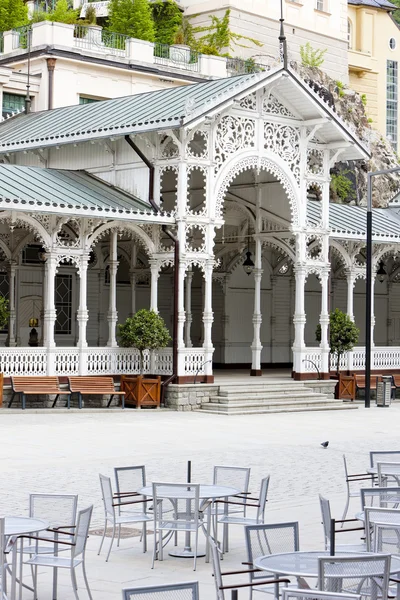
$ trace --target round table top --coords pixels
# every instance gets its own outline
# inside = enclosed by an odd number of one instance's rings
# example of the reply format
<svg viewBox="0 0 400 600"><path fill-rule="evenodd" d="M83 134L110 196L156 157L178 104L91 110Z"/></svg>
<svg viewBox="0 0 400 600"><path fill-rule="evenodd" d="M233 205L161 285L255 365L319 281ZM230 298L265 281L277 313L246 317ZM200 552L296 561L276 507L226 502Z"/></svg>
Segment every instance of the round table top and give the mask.
<svg viewBox="0 0 400 600"><path fill-rule="evenodd" d="M200 485L199 494L199 499L210 499L233 496L239 494L240 490L233 487L218 485ZM186 497L185 492L181 487L176 488L167 484L162 484L162 491L159 487L159 496L169 498L177 498L181 499ZM152 497L153 493L153 490L152 486L147 486L138 490L138 493L144 496ZM193 497L193 491L189 491L187 495L189 497ZM186 485L190 488L190 484Z"/></svg>
<svg viewBox="0 0 400 600"><path fill-rule="evenodd" d="M41 531L48 528L49 523L41 519L28 517L21 517L5 516L5 536L13 536L17 535L28 534Z"/></svg>
<svg viewBox="0 0 400 600"><path fill-rule="evenodd" d="M323 551L312 551L310 552L295 552L269 555L257 558L254 562L254 567L279 575L290 575L300 577L318 577L318 558L329 558L329 552ZM392 556L390 573L395 573L399 572L400 566L400 558ZM358 556L361 553L350 552L338 552L335 557ZM362 553L367 556L372 553ZM378 573L371 573L371 574L378 575Z"/></svg>
<svg viewBox="0 0 400 600"><path fill-rule="evenodd" d="M384 471L384 475L389 475L400 476L400 462L396 462L398 463L392 463L392 467L385 467ZM375 467L368 467L366 470L367 473L377 475L378 473L378 469L375 465Z"/></svg>

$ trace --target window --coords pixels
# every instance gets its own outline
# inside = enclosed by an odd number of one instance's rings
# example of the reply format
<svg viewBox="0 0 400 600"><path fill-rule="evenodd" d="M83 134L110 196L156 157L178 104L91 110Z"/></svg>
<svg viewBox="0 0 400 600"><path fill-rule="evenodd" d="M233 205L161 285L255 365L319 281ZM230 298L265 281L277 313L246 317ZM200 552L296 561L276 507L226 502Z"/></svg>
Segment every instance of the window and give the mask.
<svg viewBox="0 0 400 600"><path fill-rule="evenodd" d="M389 47L391 50L395 50L396 48L396 42L395 38L391 37L393 38L390 38L389 43Z"/></svg>
<svg viewBox="0 0 400 600"><path fill-rule="evenodd" d="M3 97L2 116L5 118L15 112L23 110L25 106L25 96L23 95L14 94L5 92L3 93Z"/></svg>
<svg viewBox="0 0 400 600"><path fill-rule="evenodd" d="M327 0L316 0L316 10L324 12L327 12Z"/></svg>
<svg viewBox="0 0 400 600"><path fill-rule="evenodd" d="M55 326L55 333L58 334L67 335L71 334L72 326L72 275L68 274L57 274L55 281L55 304L57 316Z"/></svg>
<svg viewBox="0 0 400 600"><path fill-rule="evenodd" d="M38 245L32 244L25 246L22 252L22 264L39 264L43 263L42 253L44 253L44 249Z"/></svg>
<svg viewBox="0 0 400 600"><path fill-rule="evenodd" d="M79 105L88 104L94 103L100 101L97 99L83 96L79 96Z"/></svg>
<svg viewBox="0 0 400 600"><path fill-rule="evenodd" d="M386 126L386 134L388 139L390 140L395 151L397 150L398 127L397 123L398 117L398 62L389 60L387 62L387 95Z"/></svg>

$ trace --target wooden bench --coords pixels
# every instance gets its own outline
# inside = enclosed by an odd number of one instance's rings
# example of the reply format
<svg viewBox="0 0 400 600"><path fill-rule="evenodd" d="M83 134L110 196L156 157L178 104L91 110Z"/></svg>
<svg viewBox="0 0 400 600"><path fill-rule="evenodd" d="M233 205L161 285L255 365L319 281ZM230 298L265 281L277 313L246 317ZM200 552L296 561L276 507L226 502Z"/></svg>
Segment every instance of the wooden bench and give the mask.
<svg viewBox="0 0 400 600"><path fill-rule="evenodd" d="M114 396L119 395L121 396L122 404L122 408L125 409L125 395L123 391L116 391L114 387L114 381L112 376L73 376L68 378L70 392L78 394L78 405L80 410L82 407L82 396L87 395L110 395L110 398L107 407L109 407Z"/></svg>
<svg viewBox="0 0 400 600"><path fill-rule="evenodd" d="M8 406L10 408L13 402L15 395L20 394L22 409L26 409L26 395L57 395L52 405L54 407L60 395L67 395L67 407L70 408L70 390L61 390L59 386L58 376L11 376L12 396Z"/></svg>
<svg viewBox="0 0 400 600"><path fill-rule="evenodd" d="M364 390L365 392L366 383L366 379L365 375L354 374L355 383L356 389L356 395L359 390ZM378 374L379 375L371 375L370 380L370 390L372 390L376 392L377 383L382 381L382 375Z"/></svg>

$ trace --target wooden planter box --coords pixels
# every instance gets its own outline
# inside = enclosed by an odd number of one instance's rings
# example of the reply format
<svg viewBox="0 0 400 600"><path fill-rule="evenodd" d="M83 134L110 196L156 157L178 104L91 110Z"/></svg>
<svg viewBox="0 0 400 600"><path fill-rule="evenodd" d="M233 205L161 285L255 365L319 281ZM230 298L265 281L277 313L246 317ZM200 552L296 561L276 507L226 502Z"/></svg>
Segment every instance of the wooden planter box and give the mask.
<svg viewBox="0 0 400 600"><path fill-rule="evenodd" d="M351 400L351 401L355 400L356 392L356 384L354 375L344 375L340 374L339 378L338 387L338 392L337 397L340 399Z"/></svg>
<svg viewBox="0 0 400 600"><path fill-rule="evenodd" d="M161 388L161 377L129 376L122 375L121 378L121 382L120 389L125 392L125 404L129 406L134 406L140 409L143 406L160 408Z"/></svg>

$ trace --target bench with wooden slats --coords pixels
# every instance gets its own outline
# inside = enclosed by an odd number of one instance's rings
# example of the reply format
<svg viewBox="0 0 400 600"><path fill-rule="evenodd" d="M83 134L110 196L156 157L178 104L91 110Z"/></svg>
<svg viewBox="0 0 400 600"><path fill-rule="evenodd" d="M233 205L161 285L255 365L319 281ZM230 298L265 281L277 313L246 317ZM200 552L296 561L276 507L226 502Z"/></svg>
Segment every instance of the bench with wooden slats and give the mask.
<svg viewBox="0 0 400 600"><path fill-rule="evenodd" d="M20 394L22 410L26 408L26 395L57 395L52 405L54 407L60 395L67 395L67 407L70 408L70 391L60 389L58 378L57 376L11 376L12 396L8 406L10 408L16 395Z"/></svg>
<svg viewBox="0 0 400 600"><path fill-rule="evenodd" d="M114 387L114 381L112 376L73 376L68 378L69 384L69 389L72 394L76 393L78 397L78 404L79 408L82 408L82 396L87 395L111 395L107 405L109 407L114 396L118 395L121 396L122 408L125 408L125 395L123 391L116 391Z"/></svg>
<svg viewBox="0 0 400 600"><path fill-rule="evenodd" d="M354 374L356 388L356 392L358 392L358 390L365 390L366 384L366 379L365 375ZM378 382L382 382L382 375L378 374L379 375L371 375L370 380L370 389L374 391L376 391L377 385Z"/></svg>

